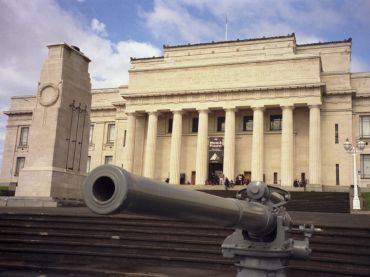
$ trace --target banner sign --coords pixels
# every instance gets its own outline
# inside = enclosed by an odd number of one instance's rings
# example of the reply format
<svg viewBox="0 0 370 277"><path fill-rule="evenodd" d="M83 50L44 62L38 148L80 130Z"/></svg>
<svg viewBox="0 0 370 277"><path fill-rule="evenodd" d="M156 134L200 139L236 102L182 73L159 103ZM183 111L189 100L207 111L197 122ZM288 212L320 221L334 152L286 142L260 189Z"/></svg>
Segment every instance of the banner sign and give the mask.
<svg viewBox="0 0 370 277"><path fill-rule="evenodd" d="M223 163L223 154L224 148L223 141L223 137L210 137L209 140L208 154L209 158L209 163Z"/></svg>

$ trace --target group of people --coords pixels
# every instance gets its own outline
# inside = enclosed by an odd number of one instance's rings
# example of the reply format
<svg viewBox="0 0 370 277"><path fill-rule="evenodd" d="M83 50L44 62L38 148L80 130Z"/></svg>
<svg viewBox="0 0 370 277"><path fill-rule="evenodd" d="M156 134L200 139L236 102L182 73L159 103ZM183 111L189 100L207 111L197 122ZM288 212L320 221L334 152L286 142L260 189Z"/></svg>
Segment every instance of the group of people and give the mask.
<svg viewBox="0 0 370 277"><path fill-rule="evenodd" d="M205 185L224 185L226 190L235 186L236 185L238 186L243 185L247 186L250 182L251 181L242 174L237 175L235 179L230 179L227 177L225 177L223 173L218 174L212 173L209 178L210 179L206 180Z"/></svg>
<svg viewBox="0 0 370 277"><path fill-rule="evenodd" d="M307 184L307 180L296 180L298 179L294 180L293 185L293 187L303 187L305 188Z"/></svg>

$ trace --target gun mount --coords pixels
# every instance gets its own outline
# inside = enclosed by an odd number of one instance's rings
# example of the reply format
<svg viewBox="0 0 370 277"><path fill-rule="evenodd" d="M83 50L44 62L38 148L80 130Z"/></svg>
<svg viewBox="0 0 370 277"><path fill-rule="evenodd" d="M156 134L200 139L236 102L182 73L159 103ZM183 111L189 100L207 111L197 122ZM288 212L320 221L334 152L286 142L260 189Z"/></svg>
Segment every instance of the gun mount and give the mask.
<svg viewBox="0 0 370 277"><path fill-rule="evenodd" d="M307 259L310 253L308 238L315 231L314 227L302 229L306 236L306 240L300 241L287 238L287 232L292 226L291 219L284 206L290 198L289 192L266 185L262 182L251 182L246 189L241 190L237 195L237 199L224 198L197 191L134 175L121 168L110 165L103 165L94 169L85 179L83 191L83 197L88 208L98 214L112 214L126 211L174 218L212 223L226 227L233 227L236 231L226 238L222 245L222 252L225 257L238 259L240 262L236 265L238 269L237 276L285 276L285 268L290 257Z"/></svg>

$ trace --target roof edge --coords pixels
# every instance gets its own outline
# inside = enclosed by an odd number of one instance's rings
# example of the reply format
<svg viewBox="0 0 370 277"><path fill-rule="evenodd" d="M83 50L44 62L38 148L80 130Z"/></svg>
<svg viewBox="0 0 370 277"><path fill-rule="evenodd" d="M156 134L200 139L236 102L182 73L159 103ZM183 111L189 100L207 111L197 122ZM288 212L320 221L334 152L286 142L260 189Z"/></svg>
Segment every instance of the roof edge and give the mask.
<svg viewBox="0 0 370 277"><path fill-rule="evenodd" d="M167 45L163 45L163 49L179 48L186 47L198 46L209 45L224 44L238 42L258 41L265 40L283 39L286 38L294 38L295 40L295 33L293 33L283 36L277 36L265 37L265 36L257 38L243 39L230 40L222 41L199 43L189 44L191 43L180 45L172 45L174 46Z"/></svg>
<svg viewBox="0 0 370 277"><path fill-rule="evenodd" d="M348 43L352 42L352 38L350 36L349 38L339 41L320 42L314 43L301 44L297 44L298 47L305 46L317 46L322 45L335 44L344 43Z"/></svg>

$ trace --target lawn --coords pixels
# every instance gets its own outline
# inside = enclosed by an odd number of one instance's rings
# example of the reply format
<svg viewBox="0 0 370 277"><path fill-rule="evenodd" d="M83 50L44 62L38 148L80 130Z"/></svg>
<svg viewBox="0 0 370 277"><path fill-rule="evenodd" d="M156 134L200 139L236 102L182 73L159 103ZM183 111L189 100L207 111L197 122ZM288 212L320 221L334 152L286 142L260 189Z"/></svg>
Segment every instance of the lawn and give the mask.
<svg viewBox="0 0 370 277"><path fill-rule="evenodd" d="M362 193L362 195L364 199L364 207L362 207L366 210L370 210L370 192L365 192L367 193Z"/></svg>

